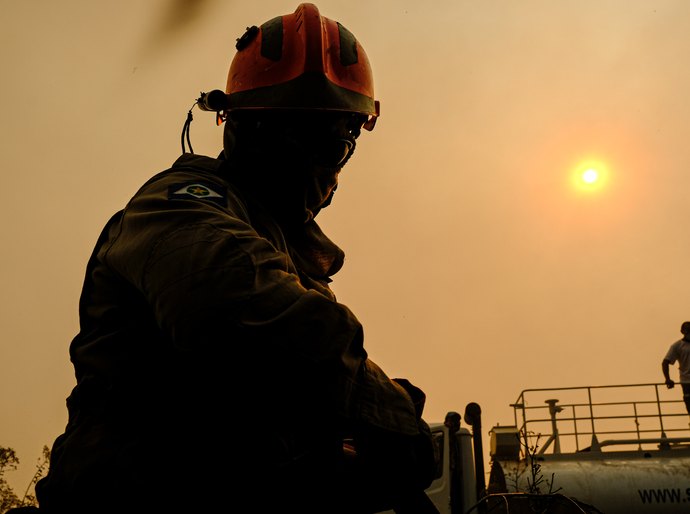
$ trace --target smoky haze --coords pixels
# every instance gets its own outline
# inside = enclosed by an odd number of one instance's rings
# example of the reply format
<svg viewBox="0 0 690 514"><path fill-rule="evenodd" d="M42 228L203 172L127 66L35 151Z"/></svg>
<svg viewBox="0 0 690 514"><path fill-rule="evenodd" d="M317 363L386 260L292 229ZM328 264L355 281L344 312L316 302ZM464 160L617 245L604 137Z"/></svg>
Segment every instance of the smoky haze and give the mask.
<svg viewBox="0 0 690 514"><path fill-rule="evenodd" d="M442 0L428 4L406 0L348 1L326 0L317 3L323 15L340 21L360 39L371 61L382 115L373 132L363 134L343 174L333 204L318 216L324 231L347 252L346 264L332 284L335 294L363 321L367 351L391 376L408 378L427 392L426 418L434 422L474 401L483 407L483 427L514 422L509 407L523 388L661 382L660 362L688 313L690 237L687 230L690 148L686 141L690 126L690 38L687 31L690 3L683 0L486 1ZM223 89L236 40L247 27L293 11L298 3L270 0L259 3L151 0L35 2L0 1L0 54L3 65L0 169L3 177L0 321L3 330L0 348L0 444L16 449L23 464L11 481L23 492L43 444L50 444L66 425L65 399L74 383L67 347L78 329L77 306L85 265L102 225L153 174L169 166L180 153L180 134L187 112L201 90ZM215 156L220 149L222 129L215 126L213 114L195 111L191 134L195 152ZM592 195L572 186L572 171L592 159L606 165L607 185Z"/></svg>

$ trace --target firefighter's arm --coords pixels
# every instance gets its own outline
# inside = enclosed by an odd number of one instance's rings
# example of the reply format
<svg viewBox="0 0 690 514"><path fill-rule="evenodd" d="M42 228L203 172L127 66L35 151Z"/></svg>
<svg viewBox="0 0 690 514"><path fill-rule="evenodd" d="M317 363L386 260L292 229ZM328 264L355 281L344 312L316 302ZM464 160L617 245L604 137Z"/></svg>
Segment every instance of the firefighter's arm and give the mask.
<svg viewBox="0 0 690 514"><path fill-rule="evenodd" d="M201 223L183 226L158 242L147 263L143 287L160 325L181 348L202 347L206 345L237 344L239 352L247 341L261 341L264 351L293 358L297 356L313 362L336 359L347 353L363 357L361 326L349 309L317 291L303 288L295 271L290 269L288 256L275 248L246 224L230 220L224 225Z"/></svg>
<svg viewBox="0 0 690 514"><path fill-rule="evenodd" d="M210 196L198 198L170 193L169 183L186 180L186 175L180 174L152 182L143 188L128 205L104 258L112 268L141 291L159 326L182 351L203 351L204 347L232 346L236 352L258 351L246 345L247 341L262 341L262 351L278 358L283 354L313 362L337 358L344 354L365 357L361 340L361 326L349 309L317 291L303 287L288 255L256 231L243 204L219 185Z"/></svg>

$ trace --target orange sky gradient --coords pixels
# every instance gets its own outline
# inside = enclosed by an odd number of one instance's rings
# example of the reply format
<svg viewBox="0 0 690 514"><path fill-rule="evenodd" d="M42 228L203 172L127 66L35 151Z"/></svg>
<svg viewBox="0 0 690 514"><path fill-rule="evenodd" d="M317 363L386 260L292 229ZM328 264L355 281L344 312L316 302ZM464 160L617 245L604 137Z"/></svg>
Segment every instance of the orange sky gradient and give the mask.
<svg viewBox="0 0 690 514"><path fill-rule="evenodd" d="M689 262L690 118L690 2L683 0L550 0L498 1L324 0L316 3L324 16L340 21L359 38L372 64L382 115L373 133L364 133L343 173L333 204L318 217L326 233L346 251L346 265L332 285L337 296L362 320L369 355L392 376L408 378L427 392L426 419L440 422L448 410L462 412L469 401L482 405L485 445L491 425L512 423L510 404L526 388L661 382L660 361L690 313L688 306ZM0 383L0 445L15 448L23 465L9 480L23 493L41 449L63 431L66 420L65 400L75 382L67 348L78 329L77 305L86 262L102 226L151 175L168 167L180 154L180 134L187 112L200 92L224 87L235 41L247 27L295 10L299 2L268 0L262 2L154 0L90 1L0 0L1 111L2 229ZM213 114L194 110L191 137L195 152L215 156L220 150L222 130L215 126ZM582 188L573 182L573 174L593 162L603 175L600 187Z"/></svg>

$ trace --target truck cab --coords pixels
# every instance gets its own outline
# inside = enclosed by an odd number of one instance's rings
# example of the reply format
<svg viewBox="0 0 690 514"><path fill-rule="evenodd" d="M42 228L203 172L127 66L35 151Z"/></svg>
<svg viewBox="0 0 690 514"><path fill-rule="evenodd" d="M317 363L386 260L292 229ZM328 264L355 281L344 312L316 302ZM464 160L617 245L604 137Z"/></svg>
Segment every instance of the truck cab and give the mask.
<svg viewBox="0 0 690 514"><path fill-rule="evenodd" d="M470 509L476 502L476 479L474 462L473 437L471 432L466 428L458 426L459 420L459 415L452 412L446 416L446 423L429 423L435 452L436 476L426 492L441 514L452 514L463 513ZM457 419L458 423L451 423L450 419ZM394 514L392 510L380 514Z"/></svg>

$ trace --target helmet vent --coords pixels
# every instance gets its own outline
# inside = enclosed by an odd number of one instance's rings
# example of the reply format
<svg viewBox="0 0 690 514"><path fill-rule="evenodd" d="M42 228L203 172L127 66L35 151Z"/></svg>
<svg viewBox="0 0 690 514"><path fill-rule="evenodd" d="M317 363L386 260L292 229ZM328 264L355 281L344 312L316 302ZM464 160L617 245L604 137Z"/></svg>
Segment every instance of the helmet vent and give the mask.
<svg viewBox="0 0 690 514"><path fill-rule="evenodd" d="M264 57L274 61L278 61L282 58L283 35L283 21L281 15L268 21L261 25L261 32L262 36L261 45L261 55Z"/></svg>
<svg viewBox="0 0 690 514"><path fill-rule="evenodd" d="M339 32L340 54L340 61L343 66L346 66L358 63L357 42L355 36L346 28L338 22L337 24Z"/></svg>

